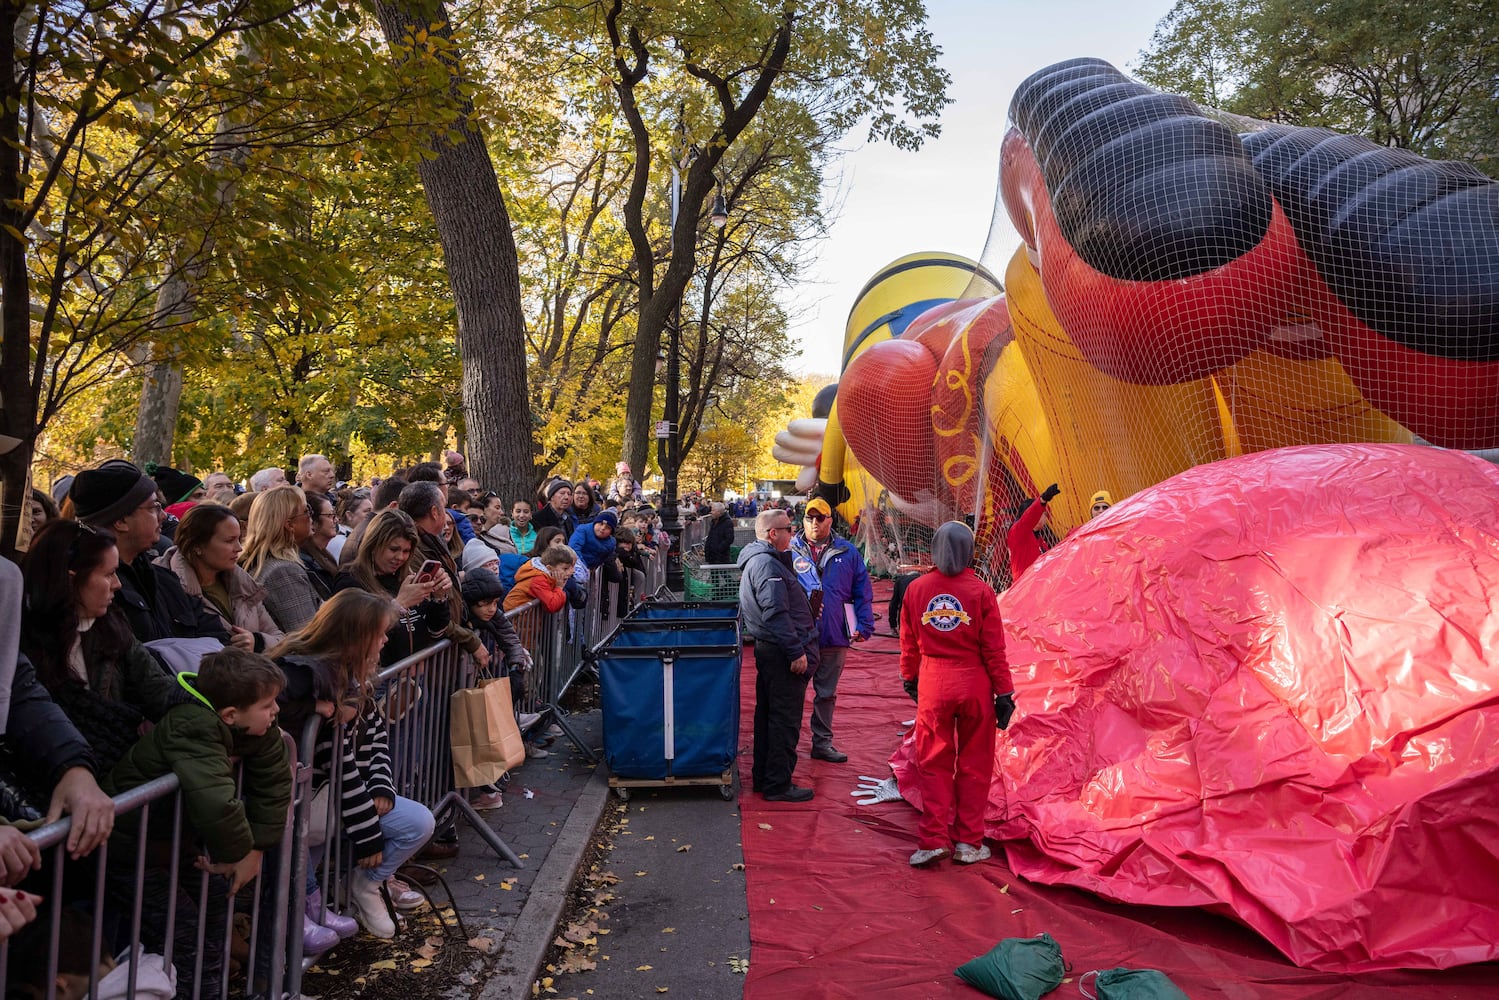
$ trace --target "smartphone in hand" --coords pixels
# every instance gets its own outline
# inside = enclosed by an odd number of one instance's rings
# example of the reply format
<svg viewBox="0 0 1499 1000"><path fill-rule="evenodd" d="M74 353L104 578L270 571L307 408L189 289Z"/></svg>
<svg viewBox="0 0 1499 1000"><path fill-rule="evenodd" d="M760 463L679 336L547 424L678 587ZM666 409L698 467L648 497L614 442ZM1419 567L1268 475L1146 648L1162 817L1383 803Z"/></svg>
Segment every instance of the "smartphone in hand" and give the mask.
<svg viewBox="0 0 1499 1000"><path fill-rule="evenodd" d="M424 562L420 568L416 578L416 582L423 584L432 582L435 578L437 573L441 568L441 563L436 560L429 559Z"/></svg>

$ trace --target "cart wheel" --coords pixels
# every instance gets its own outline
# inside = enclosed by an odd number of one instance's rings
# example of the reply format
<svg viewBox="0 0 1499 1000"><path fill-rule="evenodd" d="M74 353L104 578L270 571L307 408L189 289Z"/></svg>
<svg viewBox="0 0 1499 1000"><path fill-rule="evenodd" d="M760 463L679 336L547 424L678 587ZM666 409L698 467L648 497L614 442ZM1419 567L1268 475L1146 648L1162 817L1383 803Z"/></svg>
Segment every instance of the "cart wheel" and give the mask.
<svg viewBox="0 0 1499 1000"><path fill-rule="evenodd" d="M631 789L624 786L616 786L615 793L621 801L629 802Z"/></svg>
<svg viewBox="0 0 1499 1000"><path fill-rule="evenodd" d="M733 801L735 797L733 786L728 784L719 786L719 793L722 799L726 801Z"/></svg>

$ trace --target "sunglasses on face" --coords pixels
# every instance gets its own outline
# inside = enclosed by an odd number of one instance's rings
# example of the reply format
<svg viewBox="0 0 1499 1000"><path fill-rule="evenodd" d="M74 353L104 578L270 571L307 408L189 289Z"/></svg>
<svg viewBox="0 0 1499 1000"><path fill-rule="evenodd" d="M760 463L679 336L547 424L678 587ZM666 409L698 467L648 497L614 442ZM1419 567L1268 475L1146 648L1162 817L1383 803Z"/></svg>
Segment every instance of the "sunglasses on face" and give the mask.
<svg viewBox="0 0 1499 1000"><path fill-rule="evenodd" d="M1105 504L1097 504L1092 507L1092 512L1096 512L1094 513L1105 511L1109 509L1109 505Z"/></svg>
<svg viewBox="0 0 1499 1000"><path fill-rule="evenodd" d="M828 516L818 513L810 513L805 515L805 520L811 521L819 523L828 520Z"/></svg>

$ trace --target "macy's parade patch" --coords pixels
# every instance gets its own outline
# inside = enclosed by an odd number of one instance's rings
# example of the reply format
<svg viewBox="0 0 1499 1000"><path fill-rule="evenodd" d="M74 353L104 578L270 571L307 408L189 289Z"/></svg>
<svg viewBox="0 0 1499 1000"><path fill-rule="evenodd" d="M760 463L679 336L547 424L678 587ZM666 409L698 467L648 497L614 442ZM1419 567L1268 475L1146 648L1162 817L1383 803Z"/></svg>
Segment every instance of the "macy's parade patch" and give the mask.
<svg viewBox="0 0 1499 1000"><path fill-rule="evenodd" d="M946 633L955 629L961 624L968 624L972 617L965 611L957 598L949 594L939 594L932 598L921 618L921 623Z"/></svg>

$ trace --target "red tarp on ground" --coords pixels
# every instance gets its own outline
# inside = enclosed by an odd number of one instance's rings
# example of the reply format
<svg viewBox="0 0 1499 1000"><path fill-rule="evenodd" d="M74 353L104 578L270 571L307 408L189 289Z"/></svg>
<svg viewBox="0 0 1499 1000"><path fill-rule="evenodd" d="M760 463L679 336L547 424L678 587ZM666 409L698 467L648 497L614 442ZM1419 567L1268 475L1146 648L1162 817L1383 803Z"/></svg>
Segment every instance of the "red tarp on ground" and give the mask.
<svg viewBox="0 0 1499 1000"><path fill-rule="evenodd" d="M1017 879L1000 859L969 868L944 865L934 870L912 870L906 861L915 844L916 811L902 801L861 808L849 794L861 774L882 776L914 708L899 688L894 639L880 638L851 652L840 689L837 721L838 745L852 756L845 766L807 760L805 727L796 781L816 788L819 797L805 805L773 804L747 792L741 808L753 950L746 997L962 997L978 995L952 975L952 969L1006 937L1052 933L1075 973L1121 965L1162 969L1193 998L1368 998L1376 1000L1492 997L1499 986L1499 964L1472 965L1440 972L1385 972L1345 975L1297 969L1254 932L1200 909L1112 904L1080 890L1042 886ZM742 777L747 788L754 680L752 656L745 651ZM1474 828L1474 839L1492 839L1494 830ZM1074 996L1075 983L1065 984L1056 996ZM1494 867L1475 878L1499 879ZM1443 861L1432 861L1434 875L1441 872ZM879 611L889 591L881 586Z"/></svg>

